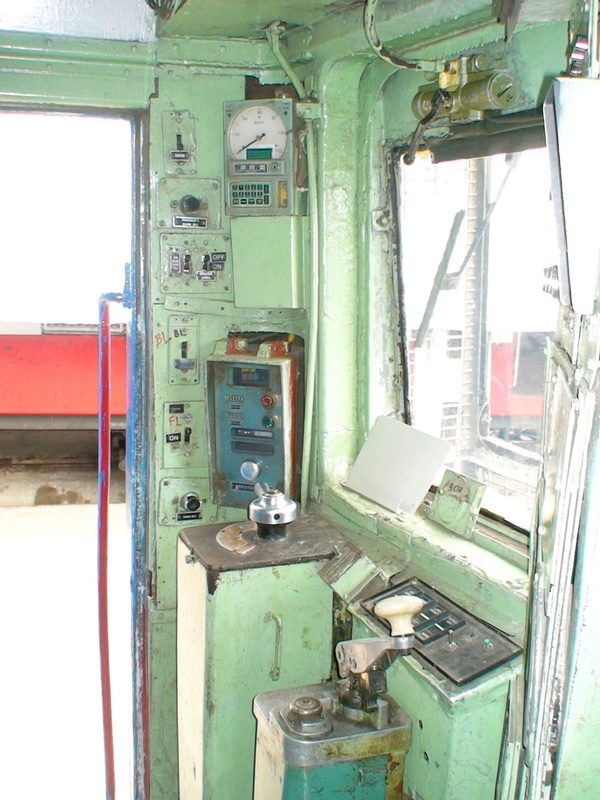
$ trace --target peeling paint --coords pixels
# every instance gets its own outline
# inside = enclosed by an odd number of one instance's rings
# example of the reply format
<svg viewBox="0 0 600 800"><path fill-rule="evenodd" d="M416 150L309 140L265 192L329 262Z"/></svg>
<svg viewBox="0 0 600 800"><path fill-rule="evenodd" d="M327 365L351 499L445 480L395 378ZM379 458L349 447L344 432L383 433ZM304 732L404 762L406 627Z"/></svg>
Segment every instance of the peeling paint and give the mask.
<svg viewBox="0 0 600 800"><path fill-rule="evenodd" d="M42 485L37 489L34 501L34 505L50 505L73 504L89 504L91 501L87 499L79 492L69 489L61 492L57 487L50 485Z"/></svg>

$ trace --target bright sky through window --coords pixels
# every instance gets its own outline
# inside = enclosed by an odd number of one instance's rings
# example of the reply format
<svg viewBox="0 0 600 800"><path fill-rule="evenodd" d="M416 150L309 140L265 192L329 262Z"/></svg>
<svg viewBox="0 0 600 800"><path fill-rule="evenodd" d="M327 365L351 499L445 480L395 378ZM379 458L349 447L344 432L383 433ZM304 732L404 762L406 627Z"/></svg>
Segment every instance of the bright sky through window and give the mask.
<svg viewBox="0 0 600 800"><path fill-rule="evenodd" d="M131 262L132 182L131 122L123 119L61 114L52 115L0 112L0 173L1 177L0 206L3 234L0 240L0 266L2 278L0 297L0 322L89 324L98 322L98 298L102 293L123 291L126 263ZM113 322L126 320L125 312L115 307L110 316Z"/></svg>

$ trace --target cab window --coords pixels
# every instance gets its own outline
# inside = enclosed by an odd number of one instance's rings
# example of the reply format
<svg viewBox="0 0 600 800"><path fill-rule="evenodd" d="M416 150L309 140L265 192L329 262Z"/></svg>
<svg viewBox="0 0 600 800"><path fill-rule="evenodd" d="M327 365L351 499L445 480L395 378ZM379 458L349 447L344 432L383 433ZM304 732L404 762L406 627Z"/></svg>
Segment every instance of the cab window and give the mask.
<svg viewBox="0 0 600 800"><path fill-rule="evenodd" d="M487 485L483 503L489 511L528 531L531 527L540 458L545 370L545 343L557 325L558 302L550 290L552 270L558 259L547 152L542 148L513 154L433 164L426 151L410 167L399 161L397 178L400 228L400 246L409 398L412 425L453 442L448 467Z"/></svg>

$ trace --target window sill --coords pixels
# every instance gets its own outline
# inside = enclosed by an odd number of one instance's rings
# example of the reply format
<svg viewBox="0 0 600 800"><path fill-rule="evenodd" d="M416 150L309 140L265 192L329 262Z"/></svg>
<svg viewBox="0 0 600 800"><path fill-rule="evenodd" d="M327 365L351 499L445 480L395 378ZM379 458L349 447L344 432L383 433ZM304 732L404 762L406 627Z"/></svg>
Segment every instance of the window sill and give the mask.
<svg viewBox="0 0 600 800"><path fill-rule="evenodd" d="M388 581L398 575L404 577L416 575L472 613L484 619L520 642L524 633L529 582L523 553L520 553L520 564L515 563L514 552L501 541L496 541L480 531L472 541L445 530L426 517L422 506L415 514L408 516L397 515L342 486L323 486L318 512L343 529L346 536L363 550L378 568L383 578ZM482 547L481 536L486 540Z"/></svg>

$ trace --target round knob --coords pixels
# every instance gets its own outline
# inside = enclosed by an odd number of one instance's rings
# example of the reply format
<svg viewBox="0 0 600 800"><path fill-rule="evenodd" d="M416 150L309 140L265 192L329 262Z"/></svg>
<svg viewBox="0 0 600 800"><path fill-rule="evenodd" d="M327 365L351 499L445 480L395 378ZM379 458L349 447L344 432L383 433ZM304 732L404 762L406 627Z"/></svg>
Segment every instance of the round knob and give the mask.
<svg viewBox="0 0 600 800"><path fill-rule="evenodd" d="M255 461L251 459L249 459L242 462L240 466L240 474L245 480L254 481L258 478L261 472L261 467L260 463Z"/></svg>
<svg viewBox="0 0 600 800"><path fill-rule="evenodd" d="M182 508L186 511L195 512L199 510L201 506L201 501L198 496L194 493L188 493L182 498L181 503Z"/></svg>
<svg viewBox="0 0 600 800"><path fill-rule="evenodd" d="M412 621L413 616L420 612L425 603L421 598L410 595L398 595L381 600L374 606L374 613L379 617L388 621L391 626L391 636L408 636L413 634Z"/></svg>
<svg viewBox="0 0 600 800"><path fill-rule="evenodd" d="M180 199L180 206L181 210L185 213L193 213L197 212L200 208L200 200L194 196L190 195L186 195Z"/></svg>
<svg viewBox="0 0 600 800"><path fill-rule="evenodd" d="M316 698L312 696L303 696L293 700L289 706L289 711L299 717L306 718L319 717L323 717L323 710L321 702Z"/></svg>
<svg viewBox="0 0 600 800"><path fill-rule="evenodd" d="M292 732L304 738L314 738L326 736L332 731L332 724L325 714L322 703L318 698L310 696L302 696L292 701L286 711L281 714Z"/></svg>
<svg viewBox="0 0 600 800"><path fill-rule="evenodd" d="M280 490L270 488L265 484L257 483L255 486L255 492L257 495L257 499L250 502L248 511L250 519L258 524L271 525L280 525L289 523L296 519L297 513L297 504L294 500L287 498Z"/></svg>

